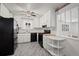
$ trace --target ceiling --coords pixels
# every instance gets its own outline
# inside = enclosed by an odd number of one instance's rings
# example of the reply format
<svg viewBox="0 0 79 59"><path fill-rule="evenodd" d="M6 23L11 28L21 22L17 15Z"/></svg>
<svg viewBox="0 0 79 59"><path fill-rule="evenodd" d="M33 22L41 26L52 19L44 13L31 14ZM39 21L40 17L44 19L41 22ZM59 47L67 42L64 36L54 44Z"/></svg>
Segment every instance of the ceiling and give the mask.
<svg viewBox="0 0 79 59"><path fill-rule="evenodd" d="M32 11L40 15L42 15L48 11L50 9L54 9L55 10L66 4L67 3L4 3L4 4L8 9L8 10L14 14L14 15L18 14L18 15L22 14L21 15L26 13L26 11Z"/></svg>

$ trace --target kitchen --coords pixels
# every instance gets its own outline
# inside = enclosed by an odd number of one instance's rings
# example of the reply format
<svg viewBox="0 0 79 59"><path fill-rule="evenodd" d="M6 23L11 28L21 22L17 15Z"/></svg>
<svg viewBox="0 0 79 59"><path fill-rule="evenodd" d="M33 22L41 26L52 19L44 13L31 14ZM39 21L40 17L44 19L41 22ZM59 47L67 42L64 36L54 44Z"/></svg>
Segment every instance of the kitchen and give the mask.
<svg viewBox="0 0 79 59"><path fill-rule="evenodd" d="M0 3L0 21L3 18L7 18L14 19L13 22L14 22L13 27L14 35L13 35L15 38L16 42L15 41L14 45L16 44L15 49L13 50L15 50L12 55L17 56L52 56L50 55L55 56L79 56L79 47L76 45L79 45L79 3ZM3 56L5 54L4 52ZM1 27L0 29L1 31ZM1 33L0 35L2 35ZM5 47L5 44L4 45Z"/></svg>

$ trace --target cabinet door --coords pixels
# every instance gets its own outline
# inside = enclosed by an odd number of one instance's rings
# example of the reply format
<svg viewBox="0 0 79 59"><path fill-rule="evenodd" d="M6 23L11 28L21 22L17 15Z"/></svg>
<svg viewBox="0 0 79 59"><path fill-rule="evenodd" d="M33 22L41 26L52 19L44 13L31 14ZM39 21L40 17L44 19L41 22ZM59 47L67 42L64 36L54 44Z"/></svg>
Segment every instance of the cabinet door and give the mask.
<svg viewBox="0 0 79 59"><path fill-rule="evenodd" d="M31 41L30 34L26 34L28 33L24 34L18 34L18 43L30 42Z"/></svg>
<svg viewBox="0 0 79 59"><path fill-rule="evenodd" d="M30 42L31 41L30 38L30 34L25 34L23 37L23 42Z"/></svg>

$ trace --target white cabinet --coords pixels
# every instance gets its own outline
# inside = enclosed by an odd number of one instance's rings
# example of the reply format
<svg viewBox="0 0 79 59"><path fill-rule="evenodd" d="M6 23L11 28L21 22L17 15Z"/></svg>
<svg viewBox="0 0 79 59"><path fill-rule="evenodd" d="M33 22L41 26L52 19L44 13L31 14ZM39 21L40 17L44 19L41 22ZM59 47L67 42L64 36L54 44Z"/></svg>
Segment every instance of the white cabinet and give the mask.
<svg viewBox="0 0 79 59"><path fill-rule="evenodd" d="M43 45L46 50L52 55L57 56L64 55L60 53L61 49L62 51L64 47L62 43L64 42L64 38L55 36L48 34L50 35L43 35Z"/></svg>
<svg viewBox="0 0 79 59"><path fill-rule="evenodd" d="M29 42L31 41L30 34L31 33L27 34L29 33L25 34L18 34L18 43L22 43Z"/></svg>
<svg viewBox="0 0 79 59"><path fill-rule="evenodd" d="M55 26L56 23L54 22L56 21L55 18L55 10L51 11L53 10L49 10L43 15L42 16L40 19L40 27L43 25L47 25L47 27Z"/></svg>
<svg viewBox="0 0 79 59"><path fill-rule="evenodd" d="M50 11L46 12L40 19L40 26L44 25L48 25L46 26L50 27Z"/></svg>

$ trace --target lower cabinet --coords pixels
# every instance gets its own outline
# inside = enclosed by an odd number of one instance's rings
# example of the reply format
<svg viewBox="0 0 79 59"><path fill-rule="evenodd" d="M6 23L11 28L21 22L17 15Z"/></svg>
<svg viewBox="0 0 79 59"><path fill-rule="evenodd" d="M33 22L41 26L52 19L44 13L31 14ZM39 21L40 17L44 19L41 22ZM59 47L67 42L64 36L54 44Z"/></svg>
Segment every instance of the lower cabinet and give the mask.
<svg viewBox="0 0 79 59"><path fill-rule="evenodd" d="M43 46L51 55L58 56L79 56L79 45L78 47L79 43L79 40L74 39L70 39L66 38L63 40L57 40L60 38L56 39L53 39L53 37L50 39L48 36L44 35L43 38Z"/></svg>
<svg viewBox="0 0 79 59"><path fill-rule="evenodd" d="M50 40L50 37L49 39L47 35L43 35L43 46L51 55L56 56L61 56L65 54L61 53L60 54L60 50L62 52L64 48L63 44L64 42L64 40L61 40L54 38L53 39L54 35Z"/></svg>
<svg viewBox="0 0 79 59"><path fill-rule="evenodd" d="M24 34L18 34L18 43L22 43L29 42L31 41L30 34L31 33L28 33Z"/></svg>
<svg viewBox="0 0 79 59"><path fill-rule="evenodd" d="M23 34L18 34L18 43L22 43L29 42L36 42L37 40L37 33L27 33Z"/></svg>

